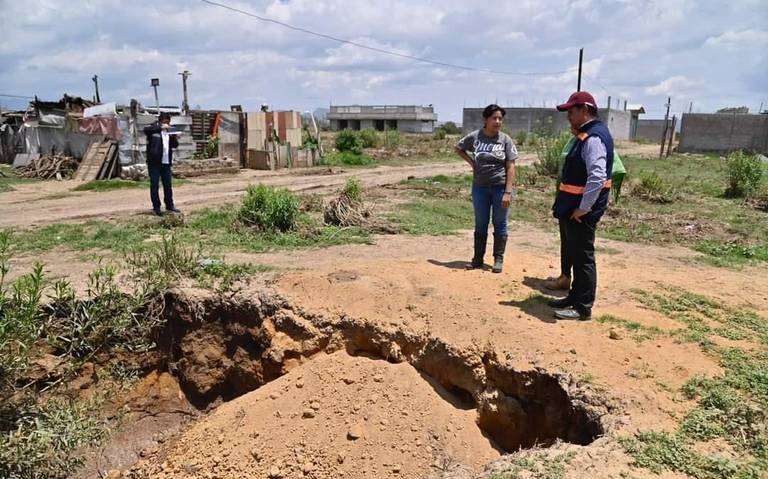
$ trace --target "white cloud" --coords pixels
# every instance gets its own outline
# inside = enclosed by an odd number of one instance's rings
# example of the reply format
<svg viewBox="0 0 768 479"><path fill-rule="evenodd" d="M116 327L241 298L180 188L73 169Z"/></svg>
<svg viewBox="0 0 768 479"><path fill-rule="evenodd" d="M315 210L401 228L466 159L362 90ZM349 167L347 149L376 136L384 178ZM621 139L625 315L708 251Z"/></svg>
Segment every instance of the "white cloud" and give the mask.
<svg viewBox="0 0 768 479"><path fill-rule="evenodd" d="M621 97L659 111L667 96L691 98L702 111L713 110L724 102L757 106L768 99L768 85L762 80L768 60L768 34L761 22L768 14L768 2L757 0L733 0L727 9L696 0L617 1L607 8L604 0L524 0L500 2L487 10L464 0L392 0L386 3L351 0L219 0L228 5L308 29L392 51L481 69L567 73L536 76L508 76L427 65L333 42L196 1L176 0L97 0L82 1L74 9L69 3L49 0L1 1L3 14L0 18L0 86L9 93L56 98L63 92L91 96L91 75L99 74L101 96L121 102L148 96L148 77L160 76L163 101L180 101L179 70L191 70L190 91L192 104L225 108L234 103L257 105L265 98L278 108L312 109L331 100L435 104L441 119L460 119L462 104L475 105L496 98L516 105L560 102L576 87L578 48L585 47L584 86L595 95Z"/></svg>
<svg viewBox="0 0 768 479"><path fill-rule="evenodd" d="M653 86L645 88L645 92L649 95L660 95L674 97L689 96L694 89L699 86L699 82L691 80L683 76L677 75L664 80Z"/></svg>
<svg viewBox="0 0 768 479"><path fill-rule="evenodd" d="M723 46L731 48L739 48L747 46L752 47L768 47L768 31L750 30L745 30L739 31L729 30L719 35L707 38L704 44L707 46Z"/></svg>

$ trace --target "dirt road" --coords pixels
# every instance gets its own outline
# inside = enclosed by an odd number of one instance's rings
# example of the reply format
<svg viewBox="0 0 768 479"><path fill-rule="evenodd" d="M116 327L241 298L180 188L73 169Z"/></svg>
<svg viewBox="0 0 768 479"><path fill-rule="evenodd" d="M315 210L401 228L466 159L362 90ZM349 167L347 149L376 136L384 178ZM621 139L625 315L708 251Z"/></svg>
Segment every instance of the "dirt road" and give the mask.
<svg viewBox="0 0 768 479"><path fill-rule="evenodd" d="M272 171L242 170L237 174L193 179L174 188L176 205L187 212L235 201L249 185L258 183L287 188L293 191L327 193L337 189L350 177L357 177L366 186L377 186L396 183L410 177L426 177L438 175L456 175L468 172L468 166L461 161L451 161L408 166L381 166L363 169L333 168L334 173L328 174L331 169L319 167L314 169ZM19 185L12 191L0 194L0 228L18 227L23 228L56 223L74 222L94 218L104 219L148 213L150 207L147 189L141 188L124 189L101 192L78 192L73 189L82 183L72 180L58 182L43 182ZM617 148L623 155L652 156L656 154L658 146L629 143L618 143ZM535 153L521 153L517 165L531 165L536 159Z"/></svg>
<svg viewBox="0 0 768 479"><path fill-rule="evenodd" d="M326 192L337 189L350 177L358 177L365 187L396 183L409 177L425 177L443 174L454 175L467 172L468 166L459 161L415 166L399 167L384 166L368 169L348 169L336 174L322 174L323 169L283 171L278 172L247 170L241 170L237 175L192 179L187 183L174 188L175 201L178 208L189 211L218 205L236 200L250 184L261 183L300 192ZM71 191L80 183L72 180L58 183L38 183L17 186L17 190L0 195L0 228L15 227L27 227L97 218L102 219L119 216L146 214L150 207L147 189L142 188L126 189L103 192L81 192Z"/></svg>

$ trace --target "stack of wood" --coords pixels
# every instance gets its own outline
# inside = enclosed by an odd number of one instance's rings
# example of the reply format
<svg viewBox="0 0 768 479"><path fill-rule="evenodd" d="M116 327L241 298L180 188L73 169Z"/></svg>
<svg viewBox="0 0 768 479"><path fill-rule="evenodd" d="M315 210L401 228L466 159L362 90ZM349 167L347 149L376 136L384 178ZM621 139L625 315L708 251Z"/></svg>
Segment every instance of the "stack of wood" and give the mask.
<svg viewBox="0 0 768 479"><path fill-rule="evenodd" d="M74 158L61 154L51 154L42 156L35 160L31 161L28 165L17 168L17 172L20 177L29 178L45 179L46 180L54 178L58 180L69 177L78 169L78 162Z"/></svg>

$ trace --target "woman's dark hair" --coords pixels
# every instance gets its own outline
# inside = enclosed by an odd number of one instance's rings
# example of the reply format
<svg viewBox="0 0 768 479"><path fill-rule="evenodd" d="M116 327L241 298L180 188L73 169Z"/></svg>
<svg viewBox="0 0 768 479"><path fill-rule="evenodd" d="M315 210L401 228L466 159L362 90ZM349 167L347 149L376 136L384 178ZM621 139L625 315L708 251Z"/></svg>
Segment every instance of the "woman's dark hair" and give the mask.
<svg viewBox="0 0 768 479"><path fill-rule="evenodd" d="M491 104L484 108L482 115L484 119L490 118L495 112L499 111L504 118L506 114L505 109L498 105L494 104Z"/></svg>
<svg viewBox="0 0 768 479"><path fill-rule="evenodd" d="M159 121L161 122L165 120L169 121L170 123L171 116L170 114L166 112L162 112L159 116Z"/></svg>
<svg viewBox="0 0 768 479"><path fill-rule="evenodd" d="M598 109L590 105L586 105L589 113L592 116L596 118L598 117Z"/></svg>

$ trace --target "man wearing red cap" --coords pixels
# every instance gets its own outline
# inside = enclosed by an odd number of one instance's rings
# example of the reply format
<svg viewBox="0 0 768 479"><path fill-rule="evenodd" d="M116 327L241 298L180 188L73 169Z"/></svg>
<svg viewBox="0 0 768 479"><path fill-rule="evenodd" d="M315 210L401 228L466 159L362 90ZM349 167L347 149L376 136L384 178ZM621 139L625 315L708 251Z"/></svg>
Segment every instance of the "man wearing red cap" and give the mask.
<svg viewBox="0 0 768 479"><path fill-rule="evenodd" d="M569 121L578 138L566 156L558 192L553 208L553 216L562 222L563 241L569 257L573 263L573 282L567 297L552 301L548 303L556 309L554 315L560 319L590 320L595 299L597 279L594 244L596 227L608 204L614 153L613 139L606 125L598 119L597 104L592 95L584 91L573 93L566 103L556 106L559 111L567 111Z"/></svg>

